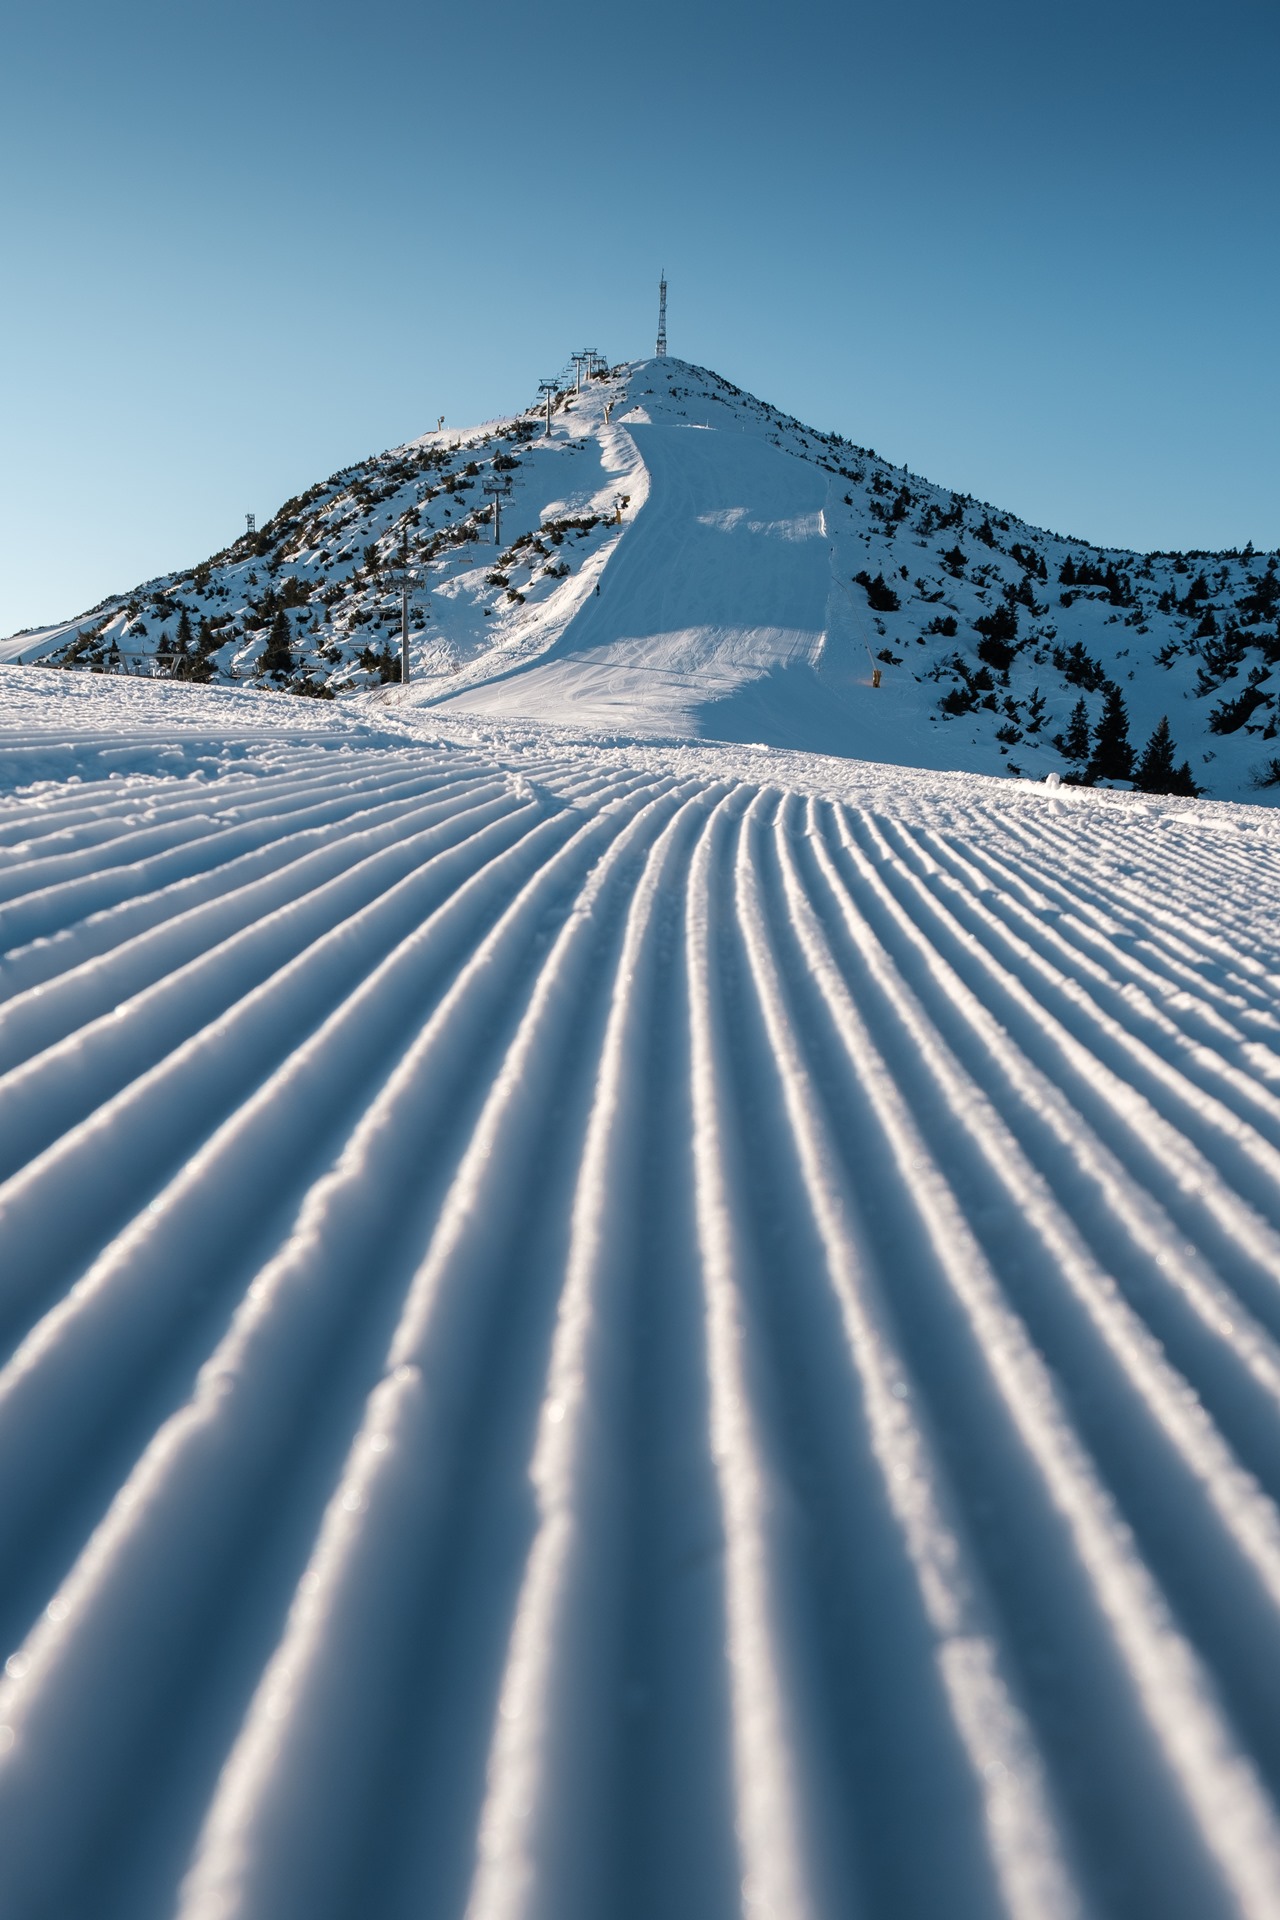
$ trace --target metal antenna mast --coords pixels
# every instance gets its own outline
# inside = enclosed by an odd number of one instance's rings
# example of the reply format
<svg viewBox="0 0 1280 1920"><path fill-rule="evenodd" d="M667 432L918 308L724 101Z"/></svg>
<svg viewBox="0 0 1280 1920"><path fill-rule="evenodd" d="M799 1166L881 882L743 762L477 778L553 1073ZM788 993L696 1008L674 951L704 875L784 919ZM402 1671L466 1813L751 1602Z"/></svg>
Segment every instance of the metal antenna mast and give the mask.
<svg viewBox="0 0 1280 1920"><path fill-rule="evenodd" d="M660 280L660 302L656 352L658 356L665 356L667 351L666 309L667 295L667 285L664 268Z"/></svg>

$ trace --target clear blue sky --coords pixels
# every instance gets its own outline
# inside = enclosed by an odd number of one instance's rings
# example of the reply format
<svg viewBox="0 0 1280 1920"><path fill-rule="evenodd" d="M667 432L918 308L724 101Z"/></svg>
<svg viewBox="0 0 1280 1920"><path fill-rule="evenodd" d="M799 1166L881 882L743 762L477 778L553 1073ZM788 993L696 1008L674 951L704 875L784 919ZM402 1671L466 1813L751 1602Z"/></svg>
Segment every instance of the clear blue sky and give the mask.
<svg viewBox="0 0 1280 1920"><path fill-rule="evenodd" d="M1280 13L1272 0L1044 5L1002 0L715 5L651 0L644 8L382 0L358 7L235 0L50 0L8 14L0 85L2 402L0 632L77 612L107 592L209 553L303 485L445 417L459 424L514 409L580 344L626 359L652 351L659 267L670 277L670 347L808 420L1064 533L1136 547L1280 543L1276 359Z"/></svg>

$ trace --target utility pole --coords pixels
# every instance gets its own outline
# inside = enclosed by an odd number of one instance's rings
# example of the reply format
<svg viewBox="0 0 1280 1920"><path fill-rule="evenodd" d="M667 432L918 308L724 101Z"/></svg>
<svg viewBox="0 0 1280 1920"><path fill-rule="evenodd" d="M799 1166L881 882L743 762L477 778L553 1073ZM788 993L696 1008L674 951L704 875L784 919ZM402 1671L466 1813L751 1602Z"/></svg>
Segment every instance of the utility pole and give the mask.
<svg viewBox="0 0 1280 1920"><path fill-rule="evenodd" d="M394 583L399 585L401 596L401 663L400 680L402 685L408 685L410 678L409 634L409 604L411 591L418 577L417 570L409 565L408 526L402 530L402 541L399 558L399 571Z"/></svg>
<svg viewBox="0 0 1280 1920"><path fill-rule="evenodd" d="M549 437L551 433L551 423L552 395L558 392L558 383L554 380L544 380L539 382L539 393L545 395L545 432L544 437Z"/></svg>
<svg viewBox="0 0 1280 1920"><path fill-rule="evenodd" d="M666 308L667 298L667 283L665 277L665 269L663 269L660 280L660 302L656 352L658 356L665 356L667 352Z"/></svg>
<svg viewBox="0 0 1280 1920"><path fill-rule="evenodd" d="M409 635L409 601L411 589L416 577L416 571L406 568L402 576L401 637L401 684L408 685L410 678Z"/></svg>
<svg viewBox="0 0 1280 1920"><path fill-rule="evenodd" d="M483 491L486 495L492 497L494 505L494 547L501 547L500 520L502 501L511 494L511 480L494 478L484 484Z"/></svg>

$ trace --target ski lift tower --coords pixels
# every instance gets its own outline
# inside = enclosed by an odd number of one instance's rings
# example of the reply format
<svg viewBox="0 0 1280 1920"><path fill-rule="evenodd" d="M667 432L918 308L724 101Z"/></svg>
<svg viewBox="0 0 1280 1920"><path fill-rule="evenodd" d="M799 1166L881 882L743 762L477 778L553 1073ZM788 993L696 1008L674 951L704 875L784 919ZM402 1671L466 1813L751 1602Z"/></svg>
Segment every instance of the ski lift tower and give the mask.
<svg viewBox="0 0 1280 1920"><path fill-rule="evenodd" d="M539 393L545 396L545 436L549 437L551 433L551 420L552 396L559 391L558 380L543 380L539 382Z"/></svg>
<svg viewBox="0 0 1280 1920"><path fill-rule="evenodd" d="M582 375L585 367L589 372L589 365L591 356L588 350L581 350L571 354L570 358L574 371L576 394L581 392Z"/></svg>
<svg viewBox="0 0 1280 1920"><path fill-rule="evenodd" d="M511 494L511 480L505 477L494 477L483 485L483 492L493 499L494 523L494 547L501 547L501 512L503 503Z"/></svg>
<svg viewBox="0 0 1280 1920"><path fill-rule="evenodd" d="M410 680L409 634L410 620L410 597L418 577L417 569L402 563L403 567L399 583L401 591L401 650L400 673L401 683L407 685Z"/></svg>
<svg viewBox="0 0 1280 1920"><path fill-rule="evenodd" d="M664 268L660 280L660 294L659 315L656 351L657 356L667 356L666 306L667 300L667 285Z"/></svg>

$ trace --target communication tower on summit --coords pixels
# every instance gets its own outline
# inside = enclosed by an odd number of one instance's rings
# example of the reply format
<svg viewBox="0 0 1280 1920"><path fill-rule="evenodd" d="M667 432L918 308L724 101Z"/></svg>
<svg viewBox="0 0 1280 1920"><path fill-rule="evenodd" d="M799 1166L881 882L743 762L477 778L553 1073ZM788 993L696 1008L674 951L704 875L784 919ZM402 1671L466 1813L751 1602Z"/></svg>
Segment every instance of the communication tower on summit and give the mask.
<svg viewBox="0 0 1280 1920"><path fill-rule="evenodd" d="M657 356L666 356L667 350L666 314L667 286L664 268L660 281L660 293L659 316L656 350Z"/></svg>

